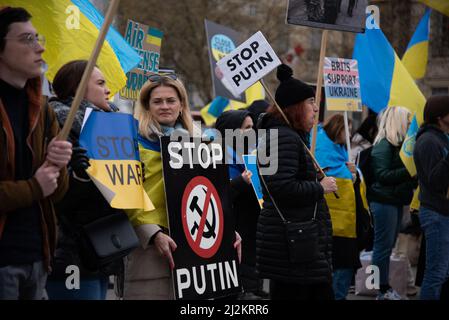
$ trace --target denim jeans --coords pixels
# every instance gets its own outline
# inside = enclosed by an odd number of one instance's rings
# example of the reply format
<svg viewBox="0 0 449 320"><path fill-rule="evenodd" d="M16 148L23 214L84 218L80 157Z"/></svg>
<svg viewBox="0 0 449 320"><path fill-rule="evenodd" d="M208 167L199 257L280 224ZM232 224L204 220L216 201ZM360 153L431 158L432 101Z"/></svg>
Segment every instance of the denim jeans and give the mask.
<svg viewBox="0 0 449 320"><path fill-rule="evenodd" d="M102 275L94 277L85 278L80 280L80 289L70 289L70 290L66 288L65 280L49 280L46 287L49 300L105 300L107 292L109 280L107 276Z"/></svg>
<svg viewBox="0 0 449 320"><path fill-rule="evenodd" d="M341 268L339 269L335 269L333 273L333 288L335 296L335 300L345 300L349 290L354 274L354 269L352 268Z"/></svg>
<svg viewBox="0 0 449 320"><path fill-rule="evenodd" d="M390 256L400 229L403 210L403 206L397 206L375 202L371 202L370 206L373 217L374 225L374 239L372 260L372 264L377 266L379 268L380 276L380 285L389 285L389 274Z"/></svg>
<svg viewBox="0 0 449 320"><path fill-rule="evenodd" d="M426 244L426 258L424 276L421 289L420 298L422 300L439 300L443 283L449 278L449 218L427 208L421 207L419 213L420 224L424 232Z"/></svg>
<svg viewBox="0 0 449 320"><path fill-rule="evenodd" d="M42 300L44 296L44 290L47 277L47 272L42 261L21 265L12 265L0 267L0 300Z"/></svg>

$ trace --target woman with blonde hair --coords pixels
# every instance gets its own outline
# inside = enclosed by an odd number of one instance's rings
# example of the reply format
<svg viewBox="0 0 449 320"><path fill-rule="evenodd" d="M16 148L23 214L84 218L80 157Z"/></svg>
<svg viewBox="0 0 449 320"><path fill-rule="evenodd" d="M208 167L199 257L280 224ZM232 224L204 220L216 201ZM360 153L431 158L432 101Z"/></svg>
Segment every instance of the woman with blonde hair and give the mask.
<svg viewBox="0 0 449 320"><path fill-rule="evenodd" d="M190 111L188 97L185 87L174 73L160 75L151 75L141 90L134 117L139 121L139 149L141 160L144 165L144 188L151 197L155 209L151 211L145 211L141 209L127 210L128 215L138 235L141 245L128 256L125 272L125 279L123 295L124 299L147 299L170 300L174 298L171 276L171 271L174 267L172 252L176 249L177 245L169 235L169 228L167 215L161 155L161 149L159 137L171 135L175 131L193 135L193 121ZM240 236L236 234L235 248L240 251Z"/></svg>
<svg viewBox="0 0 449 320"><path fill-rule="evenodd" d="M411 120L411 113L403 107L395 106L386 109L380 116L379 128L371 154L371 168L374 182L368 187L367 194L374 222L374 240L372 264L378 266L380 273L380 291L377 297L378 300L398 300L402 299L400 295L390 287L388 280L389 274L389 261L399 230L402 217L403 207L410 204L413 196L413 190L416 185L416 180L411 177L401 160L399 154Z"/></svg>
<svg viewBox="0 0 449 320"><path fill-rule="evenodd" d="M193 121L191 116L187 94L185 87L175 74L152 75L142 87L134 116L139 122L139 149L141 160L144 165L144 188L151 197L155 210L150 212L140 209L126 210L140 240L141 246L134 250L128 257L125 270L125 280L123 294L124 299L173 299L170 268L174 266L172 253L176 248L176 244L168 234L168 227L159 136L169 135L176 129L186 131L191 134L193 129Z"/></svg>

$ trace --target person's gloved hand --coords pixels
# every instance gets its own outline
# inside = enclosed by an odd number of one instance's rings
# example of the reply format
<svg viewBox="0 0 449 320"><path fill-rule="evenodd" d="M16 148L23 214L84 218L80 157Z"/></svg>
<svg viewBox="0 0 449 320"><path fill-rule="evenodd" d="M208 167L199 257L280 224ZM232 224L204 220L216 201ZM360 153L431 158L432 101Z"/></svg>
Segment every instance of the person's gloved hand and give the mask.
<svg viewBox="0 0 449 320"><path fill-rule="evenodd" d="M89 179L89 177L85 170L90 166L89 159L87 155L87 151L85 148L79 147L74 147L72 150L72 155L71 159L69 163L69 166L76 175L77 177L85 179Z"/></svg>

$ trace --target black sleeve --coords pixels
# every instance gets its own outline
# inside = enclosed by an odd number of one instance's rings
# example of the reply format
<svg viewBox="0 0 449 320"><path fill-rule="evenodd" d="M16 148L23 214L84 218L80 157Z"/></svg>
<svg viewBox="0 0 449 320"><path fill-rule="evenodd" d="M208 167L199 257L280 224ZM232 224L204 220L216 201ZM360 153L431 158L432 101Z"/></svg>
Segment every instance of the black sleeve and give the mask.
<svg viewBox="0 0 449 320"><path fill-rule="evenodd" d="M300 180L298 177L299 170L307 170L305 150L300 141L300 137L291 132L284 130L278 130L278 146L272 145L273 151L277 151L277 157L272 161L277 161L277 172L272 175L263 175L269 190L276 202L282 202L286 203L299 202L303 204L312 204L319 200L323 197L324 190L319 182L307 180Z"/></svg>
<svg viewBox="0 0 449 320"><path fill-rule="evenodd" d="M243 194L247 194L248 192L252 192L251 187L251 185L248 185L244 180L242 176L240 175L230 181L231 195L232 201L234 202L239 196Z"/></svg>
<svg viewBox="0 0 449 320"><path fill-rule="evenodd" d="M449 160L447 154L445 158L444 150L432 139L426 139L425 143L419 143L419 149L415 150L414 156L417 163L419 163L422 169L422 176L419 178L424 180L423 182L430 188L439 193L446 193L449 179Z"/></svg>

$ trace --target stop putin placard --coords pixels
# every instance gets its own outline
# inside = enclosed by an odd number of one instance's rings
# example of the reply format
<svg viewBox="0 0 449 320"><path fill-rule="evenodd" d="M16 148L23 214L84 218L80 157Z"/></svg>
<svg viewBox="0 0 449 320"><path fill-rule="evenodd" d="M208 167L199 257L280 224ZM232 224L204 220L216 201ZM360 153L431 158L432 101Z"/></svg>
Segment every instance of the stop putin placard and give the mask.
<svg viewBox="0 0 449 320"><path fill-rule="evenodd" d="M177 244L177 248L173 253L175 265L172 275L176 299L207 299L227 296L236 294L240 292L240 281L238 275L238 261L236 249L232 246L235 240L235 219L231 207L229 189L229 176L227 167L224 163L221 145L214 143L206 143L190 138L185 142L171 141L169 137L161 137L161 147L170 235Z"/></svg>

